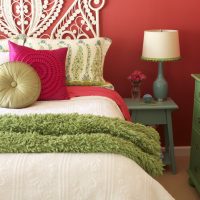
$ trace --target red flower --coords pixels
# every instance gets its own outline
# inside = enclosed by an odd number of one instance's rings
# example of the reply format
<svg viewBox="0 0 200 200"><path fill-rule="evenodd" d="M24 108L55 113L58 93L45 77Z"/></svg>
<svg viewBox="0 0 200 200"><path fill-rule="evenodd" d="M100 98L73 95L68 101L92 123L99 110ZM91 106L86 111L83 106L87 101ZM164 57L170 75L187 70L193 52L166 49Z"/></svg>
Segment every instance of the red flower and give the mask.
<svg viewBox="0 0 200 200"><path fill-rule="evenodd" d="M128 76L128 80L132 81L133 82L140 82L145 79L146 79L146 76L140 71L136 70L134 71Z"/></svg>

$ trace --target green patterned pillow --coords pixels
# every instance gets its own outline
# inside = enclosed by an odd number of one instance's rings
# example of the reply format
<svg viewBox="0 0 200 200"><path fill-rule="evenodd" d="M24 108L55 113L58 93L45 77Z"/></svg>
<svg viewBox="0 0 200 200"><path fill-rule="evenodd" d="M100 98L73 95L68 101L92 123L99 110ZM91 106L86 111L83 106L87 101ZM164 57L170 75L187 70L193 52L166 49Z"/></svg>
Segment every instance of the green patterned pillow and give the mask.
<svg viewBox="0 0 200 200"><path fill-rule="evenodd" d="M20 34L18 35L10 37L12 38L0 39L0 52L8 52L9 50L8 42L9 40L19 45L23 45L25 41L25 38L26 36L22 34Z"/></svg>
<svg viewBox="0 0 200 200"><path fill-rule="evenodd" d="M56 49L64 47L68 47L68 51L66 65L66 79L68 85L81 85L104 86L108 88L113 88L112 84L105 81L103 77L103 72L104 60L107 52L111 44L111 40L107 38L102 38L100 37L88 39L79 39L75 40L63 39L43 39L27 37L24 45L31 48L39 50L45 49L50 50Z"/></svg>

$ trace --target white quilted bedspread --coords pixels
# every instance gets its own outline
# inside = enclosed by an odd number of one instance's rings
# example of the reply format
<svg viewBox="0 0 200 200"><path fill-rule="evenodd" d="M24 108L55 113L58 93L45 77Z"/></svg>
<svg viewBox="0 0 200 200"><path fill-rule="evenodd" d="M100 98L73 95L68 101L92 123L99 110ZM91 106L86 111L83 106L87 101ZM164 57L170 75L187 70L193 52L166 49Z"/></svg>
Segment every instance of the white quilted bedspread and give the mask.
<svg viewBox="0 0 200 200"><path fill-rule="evenodd" d="M106 154L73 154L69 153L67 154L4 154L0 156L0 199L3 200L171 200L173 199L159 183L152 178L133 161L120 155Z"/></svg>
<svg viewBox="0 0 200 200"><path fill-rule="evenodd" d="M40 114L51 113L55 114L62 113L72 113L87 114L91 114L104 116L111 117L115 117L119 118L124 119L124 118L119 108L116 103L112 100L106 97L96 96L87 96L85 97L76 97L69 100L65 100L45 101L37 101L36 103L29 107L21 109L14 109L0 108L0 114L15 114L19 115L30 114Z"/></svg>
<svg viewBox="0 0 200 200"><path fill-rule="evenodd" d="M76 154L69 153L49 154L42 153L40 154L0 154L0 200L171 200L173 199L167 191L155 180L151 177L140 167L133 161L125 157L119 155L95 153L85 154L76 153ZM115 102L105 97L91 97L80 97L65 101L57 101L39 102L28 108L17 110L0 108L0 114L27 114L38 113L42 114L47 113L69 113L76 112L82 114L89 114L102 115L110 117L124 118L122 114Z"/></svg>

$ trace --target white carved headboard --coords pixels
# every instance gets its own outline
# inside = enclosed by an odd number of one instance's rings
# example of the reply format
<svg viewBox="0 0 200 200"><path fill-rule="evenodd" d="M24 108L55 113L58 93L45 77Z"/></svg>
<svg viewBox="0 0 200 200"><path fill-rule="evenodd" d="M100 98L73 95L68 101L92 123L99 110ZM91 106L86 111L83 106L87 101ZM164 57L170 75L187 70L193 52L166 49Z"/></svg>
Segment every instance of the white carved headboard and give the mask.
<svg viewBox="0 0 200 200"><path fill-rule="evenodd" d="M70 6L66 9L66 5L69 0L0 0L0 37L5 38L20 34L25 34L28 36L43 38L69 38L73 39L80 38L87 38L99 36L100 32L99 27L99 12L104 5L106 0L74 0Z"/></svg>

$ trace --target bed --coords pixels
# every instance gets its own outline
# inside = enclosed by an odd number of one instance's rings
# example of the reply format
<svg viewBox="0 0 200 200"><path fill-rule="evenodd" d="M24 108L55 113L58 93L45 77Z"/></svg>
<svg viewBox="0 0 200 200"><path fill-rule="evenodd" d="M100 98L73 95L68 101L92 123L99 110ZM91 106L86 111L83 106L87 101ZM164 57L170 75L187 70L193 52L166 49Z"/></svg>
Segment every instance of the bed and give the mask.
<svg viewBox="0 0 200 200"><path fill-rule="evenodd" d="M32 48L36 51L51 50L68 46L68 60L65 64L67 72L67 86L63 86L68 96L62 99L44 100L49 94L38 97L43 99L21 109L0 107L0 200L51 200L79 200L131 200L136 199L169 200L174 198L150 175L160 174L161 167L157 169L156 162L161 163L158 158L160 147L158 142L159 138L154 128L131 124L128 110L123 100L118 93L113 90L112 84L106 82L101 76L98 80L96 72L95 79L87 80L93 76L89 73L83 76L82 71L78 76L76 72L83 68L84 62L88 63L89 58L85 59L85 47L94 61L92 65L97 65L104 62L104 58L111 42L109 39L100 39L99 22L99 12L105 4L105 0L75 0L69 6L67 2L60 0L43 1L35 0L0 0L0 28L2 40L0 41L1 57L0 62L3 63L11 59L8 51L12 52L15 46L12 42L22 45L25 50L21 46L15 55L19 59L20 52L25 52ZM96 67L93 72L98 71L102 77L103 71ZM71 131L69 135L64 135L61 131ZM4 98L0 102L5 101L7 106L10 101ZM9 47L7 38L12 41ZM49 132L57 134L50 137ZM73 57L74 51L79 52ZM65 44L64 38L69 42ZM99 44L105 44L99 48ZM45 70L45 74L51 73ZM86 132L87 126L90 132ZM78 45L74 50L74 45Z"/></svg>

